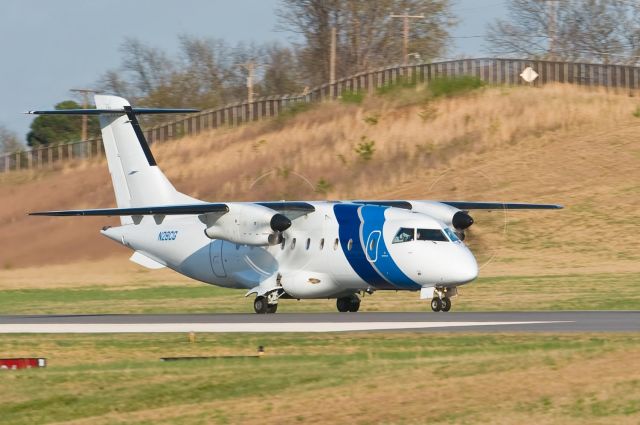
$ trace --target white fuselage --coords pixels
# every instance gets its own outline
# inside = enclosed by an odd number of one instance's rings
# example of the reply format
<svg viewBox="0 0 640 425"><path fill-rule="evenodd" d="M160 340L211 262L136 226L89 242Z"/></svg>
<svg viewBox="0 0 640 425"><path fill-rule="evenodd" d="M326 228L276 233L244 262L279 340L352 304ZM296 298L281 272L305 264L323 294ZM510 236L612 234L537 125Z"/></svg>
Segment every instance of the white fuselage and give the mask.
<svg viewBox="0 0 640 425"><path fill-rule="evenodd" d="M332 298L350 294L362 290L419 290L424 287L453 287L472 281L477 277L478 269L475 259L469 249L454 236L445 241L419 240L397 241L398 229L438 229L452 236L445 224L425 214L392 207L346 203L322 202L310 202L315 208L314 212L302 215L292 220L292 224L283 234L283 243L270 246L249 246L208 238L205 233L206 225L195 216L166 216L159 224L153 216L146 216L137 224L128 224L103 230L103 234L157 262L194 279L224 287L248 289L281 287L292 298Z"/></svg>

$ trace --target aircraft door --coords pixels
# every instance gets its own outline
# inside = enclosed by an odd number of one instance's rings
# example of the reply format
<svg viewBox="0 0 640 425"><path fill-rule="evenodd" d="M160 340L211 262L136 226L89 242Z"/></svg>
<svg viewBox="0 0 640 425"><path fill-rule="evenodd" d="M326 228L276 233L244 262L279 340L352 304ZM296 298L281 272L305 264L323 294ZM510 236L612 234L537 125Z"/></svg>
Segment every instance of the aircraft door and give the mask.
<svg viewBox="0 0 640 425"><path fill-rule="evenodd" d="M379 240L381 236L381 232L379 230L375 230L370 233L367 240L366 248L366 252L367 260L373 263L377 260Z"/></svg>
<svg viewBox="0 0 640 425"><path fill-rule="evenodd" d="M226 277L226 272L224 268L222 252L224 240L214 240L209 244L210 250L210 258L212 270L216 277Z"/></svg>

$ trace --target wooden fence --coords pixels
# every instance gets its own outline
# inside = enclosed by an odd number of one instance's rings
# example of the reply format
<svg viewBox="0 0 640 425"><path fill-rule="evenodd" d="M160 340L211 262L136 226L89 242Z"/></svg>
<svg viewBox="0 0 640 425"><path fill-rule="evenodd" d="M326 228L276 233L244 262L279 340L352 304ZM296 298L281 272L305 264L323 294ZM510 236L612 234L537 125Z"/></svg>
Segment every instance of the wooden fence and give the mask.
<svg viewBox="0 0 640 425"><path fill-rule="evenodd" d="M540 75L531 85L540 86L549 83L562 83L629 90L638 90L640 85L640 67L517 59L482 58L478 59L464 59L433 63L423 63L377 69L341 79L332 84L325 84L298 95L288 95L260 98L253 102L239 102L215 109L208 110L144 130L148 143L162 142L225 126L237 126L244 123L276 117L296 103L314 103L338 98L345 92L360 92L373 93L376 89L399 81L427 82L440 77L474 76L489 84L498 85L521 85L526 84L519 75L526 67L530 67ZM53 167L56 162L73 159L88 159L105 154L100 139L94 139L72 143L35 149L0 156L0 172L34 168Z"/></svg>

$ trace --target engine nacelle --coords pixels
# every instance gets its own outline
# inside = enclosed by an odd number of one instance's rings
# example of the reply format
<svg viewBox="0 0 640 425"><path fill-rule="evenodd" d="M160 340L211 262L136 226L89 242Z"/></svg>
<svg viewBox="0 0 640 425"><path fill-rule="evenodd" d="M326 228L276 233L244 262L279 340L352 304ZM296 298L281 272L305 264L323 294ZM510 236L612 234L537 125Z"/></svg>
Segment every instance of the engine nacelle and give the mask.
<svg viewBox="0 0 640 425"><path fill-rule="evenodd" d="M445 223L447 226L452 227L460 231L464 230L471 226L474 222L472 217L467 213L459 209L443 203L434 201L411 201L413 211L426 214Z"/></svg>
<svg viewBox="0 0 640 425"><path fill-rule="evenodd" d="M220 239L239 244L258 246L274 245L280 243L282 239L282 232L291 226L291 220L274 210L257 204L228 203L229 211L221 216L211 223L207 222L205 233L210 239Z"/></svg>

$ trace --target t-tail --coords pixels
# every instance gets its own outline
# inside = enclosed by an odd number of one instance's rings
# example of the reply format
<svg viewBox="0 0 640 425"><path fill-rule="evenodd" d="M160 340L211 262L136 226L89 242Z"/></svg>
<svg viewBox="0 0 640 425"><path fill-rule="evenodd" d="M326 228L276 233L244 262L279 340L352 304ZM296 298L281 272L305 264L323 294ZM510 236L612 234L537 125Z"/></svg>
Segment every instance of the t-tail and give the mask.
<svg viewBox="0 0 640 425"><path fill-rule="evenodd" d="M158 167L137 119L138 114L166 114L199 112L193 109L132 108L128 101L120 97L105 95L95 95L96 109L75 109L44 111L28 111L31 114L68 115L98 115L100 123L103 143L118 209L133 208L154 205L174 205L199 203L200 201L177 191ZM120 216L121 224L132 223L132 216Z"/></svg>

